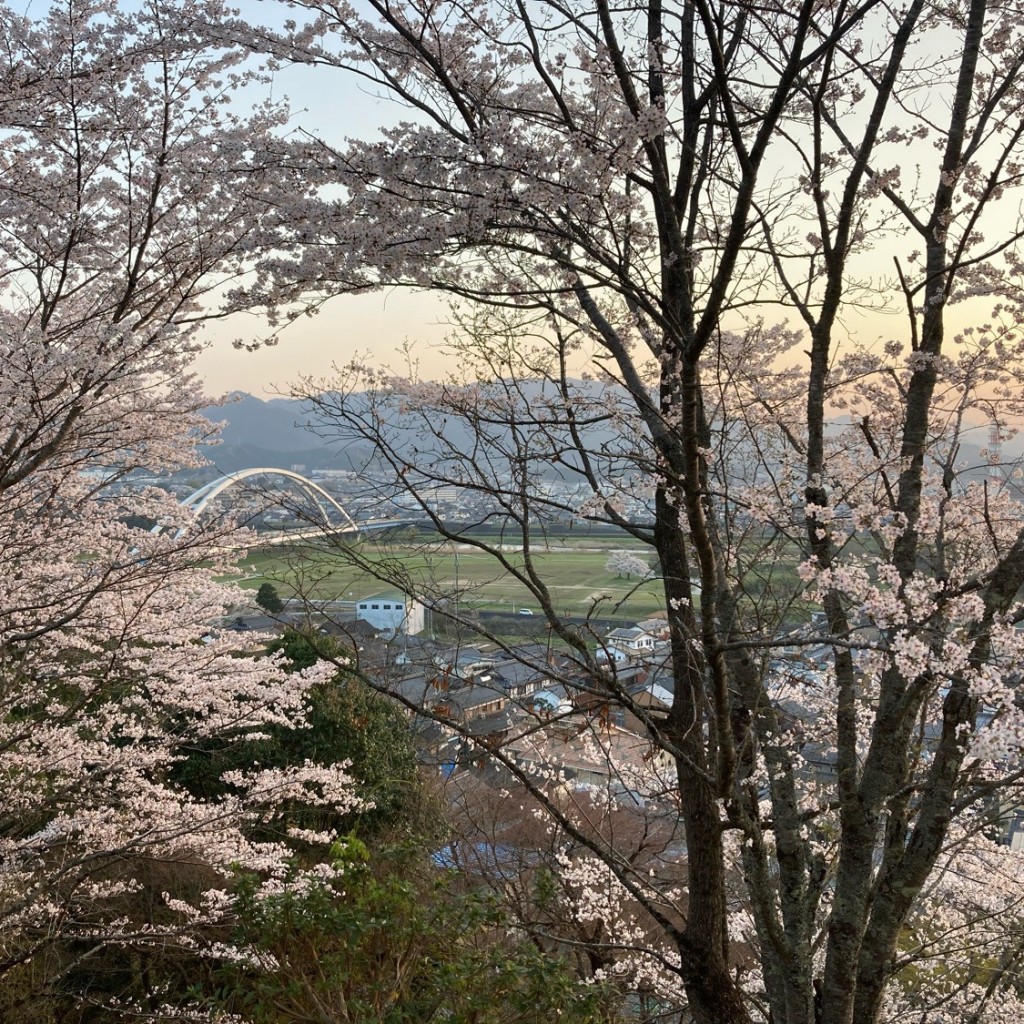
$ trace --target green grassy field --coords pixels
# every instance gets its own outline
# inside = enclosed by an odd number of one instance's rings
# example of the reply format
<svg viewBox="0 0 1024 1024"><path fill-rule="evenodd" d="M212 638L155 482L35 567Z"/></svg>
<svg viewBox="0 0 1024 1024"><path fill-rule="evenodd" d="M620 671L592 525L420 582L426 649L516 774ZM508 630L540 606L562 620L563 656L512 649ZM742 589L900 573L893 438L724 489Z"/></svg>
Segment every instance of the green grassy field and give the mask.
<svg viewBox="0 0 1024 1024"><path fill-rule="evenodd" d="M325 548L284 549L274 548L251 552L239 564L237 580L244 588L256 588L263 582L272 581L283 597L299 596L322 600L351 600L388 588L373 576L370 568L377 565L383 577L406 576L414 592L453 597L457 591L463 608L516 613L523 607L538 611L537 598L491 556L461 547L457 551L449 544L362 542L353 546L351 556ZM628 550L643 558L646 550L619 537L618 544L601 545L600 551L583 544L557 546L572 549L540 551L533 557L536 573L550 591L555 608L563 614L580 615L594 611L639 619L664 612L664 599L659 580L622 579L605 568L611 550ZM523 565L522 554L511 551L505 555L513 566ZM352 563L362 560L366 569Z"/></svg>

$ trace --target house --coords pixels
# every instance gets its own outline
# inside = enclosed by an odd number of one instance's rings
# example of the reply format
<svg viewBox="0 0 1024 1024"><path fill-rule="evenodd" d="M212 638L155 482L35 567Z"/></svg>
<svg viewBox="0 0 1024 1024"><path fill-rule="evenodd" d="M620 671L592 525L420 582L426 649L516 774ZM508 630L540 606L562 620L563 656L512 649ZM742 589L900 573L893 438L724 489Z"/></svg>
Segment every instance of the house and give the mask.
<svg viewBox="0 0 1024 1024"><path fill-rule="evenodd" d="M613 629L607 634L606 641L609 647L620 649L632 654L637 654L654 649L655 643L655 637L645 629L640 626L631 627L621 627Z"/></svg>
<svg viewBox="0 0 1024 1024"><path fill-rule="evenodd" d="M460 723L468 723L476 719L495 715L503 710L508 702L507 695L489 685L472 683L455 689L450 689L435 705L434 709L437 713Z"/></svg>
<svg viewBox="0 0 1024 1024"><path fill-rule="evenodd" d="M490 675L493 685L499 688L511 698L524 698L547 686L550 681L548 673L531 665L512 660L504 660L494 665Z"/></svg>
<svg viewBox="0 0 1024 1024"><path fill-rule="evenodd" d="M397 591L380 593L359 599L356 603L356 619L367 622L376 628L394 634L401 632L409 634L417 634L424 629L425 615L423 606L410 596Z"/></svg>
<svg viewBox="0 0 1024 1024"><path fill-rule="evenodd" d="M595 653L595 661L599 664L606 662L610 664L624 664L629 660L625 652L615 647L597 649Z"/></svg>
<svg viewBox="0 0 1024 1024"><path fill-rule="evenodd" d="M663 617L654 617L639 621L635 625L651 634L655 638L661 640L666 640L669 636L669 623L667 619Z"/></svg>
<svg viewBox="0 0 1024 1024"><path fill-rule="evenodd" d="M523 769L544 772L555 771L572 790L597 786L646 796L665 792L674 767L672 759L646 737L622 728L610 721L600 719L587 726L563 722L559 728L551 727L510 738L504 745L505 753Z"/></svg>

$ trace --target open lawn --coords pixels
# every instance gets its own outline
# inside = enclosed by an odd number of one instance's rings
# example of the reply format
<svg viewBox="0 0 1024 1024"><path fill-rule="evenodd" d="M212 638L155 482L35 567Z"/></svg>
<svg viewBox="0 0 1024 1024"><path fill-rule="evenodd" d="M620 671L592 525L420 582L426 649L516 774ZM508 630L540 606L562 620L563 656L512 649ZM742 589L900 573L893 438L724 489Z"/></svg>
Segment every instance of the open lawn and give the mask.
<svg viewBox="0 0 1024 1024"><path fill-rule="evenodd" d="M458 599L462 608L517 613L523 608L539 611L535 596L492 557L460 544L457 551L451 544L409 544L363 541L352 547L353 558L340 551L310 547L285 550L278 548L252 552L239 563L238 583L247 588L258 588L262 582L273 581L282 597L300 596L320 600L353 600L387 588L374 578L368 568L379 565L383 575L405 575L413 592ZM570 615L597 614L639 618L665 613L660 581L621 578L604 568L611 550L568 549L540 551L532 558L537 575L549 591L557 611ZM523 566L523 555L515 551L505 554L512 566ZM616 550L629 550L640 556L646 552L638 546L632 547L620 540ZM367 569L352 563L363 561Z"/></svg>

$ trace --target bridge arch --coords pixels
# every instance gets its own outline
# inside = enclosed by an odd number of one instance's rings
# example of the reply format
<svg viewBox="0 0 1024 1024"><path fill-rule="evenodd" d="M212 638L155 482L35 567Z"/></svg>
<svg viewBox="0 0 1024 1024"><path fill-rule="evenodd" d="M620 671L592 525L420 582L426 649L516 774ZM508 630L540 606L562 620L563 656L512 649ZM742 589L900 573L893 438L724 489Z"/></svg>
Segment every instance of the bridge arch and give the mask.
<svg viewBox="0 0 1024 1024"><path fill-rule="evenodd" d="M297 488L313 501L321 514L325 527L331 523L329 509L333 508L340 516L347 529L358 531L359 527L342 505L323 488L299 474L292 471L271 467L261 467L240 470L222 476L197 489L180 502L183 507L191 509L197 517L209 503L223 492L250 478L264 476L283 477L293 482ZM185 529L178 529L179 537Z"/></svg>

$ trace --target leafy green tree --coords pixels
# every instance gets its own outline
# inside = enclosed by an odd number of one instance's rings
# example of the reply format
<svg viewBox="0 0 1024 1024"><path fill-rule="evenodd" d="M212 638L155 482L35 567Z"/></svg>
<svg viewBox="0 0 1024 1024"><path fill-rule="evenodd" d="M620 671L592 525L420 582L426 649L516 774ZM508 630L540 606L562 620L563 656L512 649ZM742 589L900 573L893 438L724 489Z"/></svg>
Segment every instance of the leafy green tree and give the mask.
<svg viewBox="0 0 1024 1024"><path fill-rule="evenodd" d="M284 610L285 606L283 601L280 597L275 586L268 582L264 582L259 588L255 600L258 605L272 615L278 614Z"/></svg>
<svg viewBox="0 0 1024 1024"><path fill-rule="evenodd" d="M579 982L566 963L511 935L497 901L459 890L457 876L438 868L422 848L402 846L376 857L358 840L351 838L337 844L332 852L339 879L310 889L284 887L280 894L267 898L254 880L242 897L240 924L234 940L252 956L224 970L212 1006L257 1024L286 1024L305 1020L336 1024L426 1024L443 1021L449 1024L595 1024L622 1021L611 988Z"/></svg>

